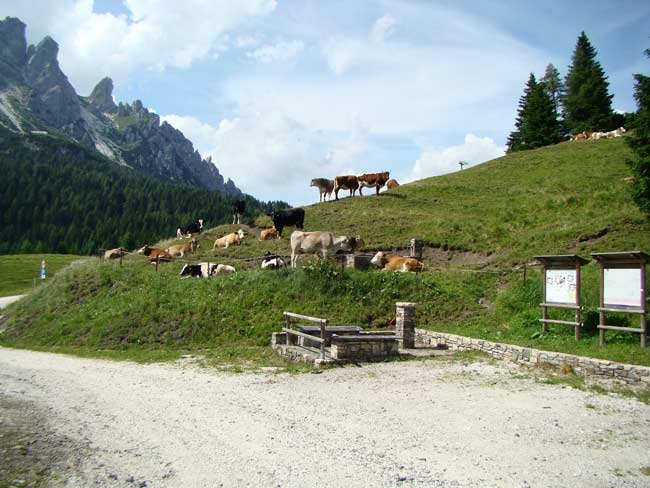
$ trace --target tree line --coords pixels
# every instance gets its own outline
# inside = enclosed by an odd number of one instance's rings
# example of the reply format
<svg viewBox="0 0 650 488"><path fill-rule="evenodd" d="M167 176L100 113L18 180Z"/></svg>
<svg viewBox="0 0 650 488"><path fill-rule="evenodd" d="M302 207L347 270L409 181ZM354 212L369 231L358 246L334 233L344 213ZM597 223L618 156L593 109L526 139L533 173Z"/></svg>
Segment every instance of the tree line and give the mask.
<svg viewBox="0 0 650 488"><path fill-rule="evenodd" d="M98 250L122 246L131 249L174 235L178 226L188 224L201 217L209 227L232 221L232 199L246 199L248 218L257 213L288 206L283 202L260 202L250 196L234 197L194 187L168 184L142 175L128 168L118 166L96 153L74 143L47 136L21 136L3 132L0 135L0 174L4 175L0 196L0 254L19 253L52 253L93 254Z"/></svg>
<svg viewBox="0 0 650 488"><path fill-rule="evenodd" d="M632 130L626 141L633 151L634 157L627 161L634 175L633 197L640 209L650 217L650 77L640 74L634 74L634 94L638 109L636 113L630 114L615 113L612 109L612 99L606 74L596 58L597 52L583 31L578 38L566 76L562 81L559 71L552 64L548 65L539 82L534 73L530 74L519 102L514 130L510 134L507 141L507 152L513 152L537 148L567 140L568 134L576 134L586 131L606 132L622 126ZM650 58L650 50L646 49L644 54Z"/></svg>

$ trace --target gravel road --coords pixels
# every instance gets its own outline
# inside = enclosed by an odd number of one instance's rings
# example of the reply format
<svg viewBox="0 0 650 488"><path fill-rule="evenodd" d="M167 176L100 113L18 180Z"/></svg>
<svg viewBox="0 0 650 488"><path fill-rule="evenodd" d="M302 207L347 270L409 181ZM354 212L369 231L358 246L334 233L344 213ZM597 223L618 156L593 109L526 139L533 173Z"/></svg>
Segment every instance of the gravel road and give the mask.
<svg viewBox="0 0 650 488"><path fill-rule="evenodd" d="M18 449L26 459L47 452L49 486L164 487L482 487L650 487L650 459L650 407L632 399L579 391L568 387L540 383L513 366L483 362L463 363L437 360L388 363L331 369L318 374L225 373L180 363L144 365L0 348L0 414L0 433L5 433L5 453ZM7 432L22 428L28 441L14 447L7 445Z"/></svg>

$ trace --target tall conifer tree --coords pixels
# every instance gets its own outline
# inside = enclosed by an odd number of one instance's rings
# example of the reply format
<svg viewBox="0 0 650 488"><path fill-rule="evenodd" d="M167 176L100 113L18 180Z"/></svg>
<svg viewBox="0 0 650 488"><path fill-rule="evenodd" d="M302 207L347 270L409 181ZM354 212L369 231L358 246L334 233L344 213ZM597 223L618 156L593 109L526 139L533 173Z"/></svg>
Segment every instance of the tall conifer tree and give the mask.
<svg viewBox="0 0 650 488"><path fill-rule="evenodd" d="M635 180L633 186L634 198L639 207L650 217L650 77L640 74L635 74L635 93L634 95L638 105L638 110L635 125L635 130L632 136L627 139L628 143L633 150L635 155L633 159L628 161L635 176ZM650 58L650 50L646 49L645 55Z"/></svg>
<svg viewBox="0 0 650 488"><path fill-rule="evenodd" d="M578 39L572 58L572 62L565 80L566 93L563 99L564 119L567 129L574 133L585 131L601 131L611 129L612 114L611 101L613 95L609 95L607 78L600 64L596 59L596 51L587 38L586 34L582 32Z"/></svg>
<svg viewBox="0 0 650 488"><path fill-rule="evenodd" d="M552 63L549 63L546 68L544 76L539 80L544 84L546 93L551 99L553 103L555 112L556 114L560 114L560 103L565 91L564 85L562 82L559 72Z"/></svg>
<svg viewBox="0 0 650 488"><path fill-rule="evenodd" d="M545 84L537 82L532 72L524 90L524 95L520 98L517 118L515 124L515 130L510 135L507 142L509 152L532 149L559 142L560 138L559 125L552 100L547 94Z"/></svg>

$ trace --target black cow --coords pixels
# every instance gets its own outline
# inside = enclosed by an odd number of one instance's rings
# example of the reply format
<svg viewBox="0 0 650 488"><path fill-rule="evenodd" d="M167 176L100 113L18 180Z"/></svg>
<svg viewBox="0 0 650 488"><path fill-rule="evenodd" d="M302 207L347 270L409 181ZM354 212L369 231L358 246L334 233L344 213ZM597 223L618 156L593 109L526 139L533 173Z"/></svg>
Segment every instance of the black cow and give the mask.
<svg viewBox="0 0 650 488"><path fill-rule="evenodd" d="M283 228L289 226L295 226L296 228L303 229L305 212L303 208L297 208L293 209L289 209L277 211L268 214L273 220L274 225L277 230L279 235L281 236Z"/></svg>
<svg viewBox="0 0 650 488"><path fill-rule="evenodd" d="M245 211L246 206L246 202L243 200L236 200L232 202L233 220L233 225L236 224L238 225L241 224L241 218Z"/></svg>
<svg viewBox="0 0 650 488"><path fill-rule="evenodd" d="M186 226L181 226L177 228L177 238L187 237L191 237L192 234L196 233L200 234L202 230L203 226L203 219L197 219L195 222Z"/></svg>

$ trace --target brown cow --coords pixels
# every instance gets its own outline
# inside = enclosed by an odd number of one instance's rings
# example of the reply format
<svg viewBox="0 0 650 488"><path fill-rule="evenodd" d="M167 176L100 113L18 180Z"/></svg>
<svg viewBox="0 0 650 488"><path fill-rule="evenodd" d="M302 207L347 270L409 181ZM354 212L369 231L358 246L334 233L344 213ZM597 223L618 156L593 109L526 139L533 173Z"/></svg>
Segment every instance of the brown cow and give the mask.
<svg viewBox="0 0 650 488"><path fill-rule="evenodd" d="M194 237L187 243L171 246L165 250L170 254L170 255L174 257L178 256L182 257L186 254L195 253L196 249L200 247L200 245Z"/></svg>
<svg viewBox="0 0 650 488"><path fill-rule="evenodd" d="M391 190L400 186L398 182L394 179L391 179L387 181L386 186L387 190Z"/></svg>
<svg viewBox="0 0 650 488"><path fill-rule="evenodd" d="M375 187L377 196L379 194L379 190L385 185L388 180L390 176L389 172L384 172L380 173L374 173L362 174L357 177L359 184L359 192L362 197L362 188L366 187L370 188Z"/></svg>
<svg viewBox="0 0 650 488"><path fill-rule="evenodd" d="M241 228L237 232L233 232L215 240L213 247L215 249L220 247L227 248L232 245L240 245L241 241L244 237L244 232Z"/></svg>
<svg viewBox="0 0 650 488"><path fill-rule="evenodd" d="M262 230L260 236L260 240L262 241L266 240L279 239L280 237L278 232L274 225L272 227L265 229Z"/></svg>
<svg viewBox="0 0 650 488"><path fill-rule="evenodd" d="M424 268L422 262L414 258L405 257L388 254L390 253L380 251L371 259L371 263L378 267L382 268L382 271L390 271L409 272L420 271Z"/></svg>
<svg viewBox="0 0 650 488"><path fill-rule="evenodd" d="M158 248L154 248L146 245L136 252L143 254L148 257L148 260L152 263L156 262L157 260L161 262L171 261L172 257L169 253L164 250Z"/></svg>
<svg viewBox="0 0 650 488"><path fill-rule="evenodd" d="M359 182L356 175L346 175L344 176L336 176L334 182L334 186L335 200L338 200L338 192L340 189L349 190L350 192L350 196L354 196L357 189L359 189Z"/></svg>
<svg viewBox="0 0 650 488"><path fill-rule="evenodd" d="M120 247L118 248L117 248L105 251L104 255L104 259L118 259L124 256L128 253L127 249Z"/></svg>

